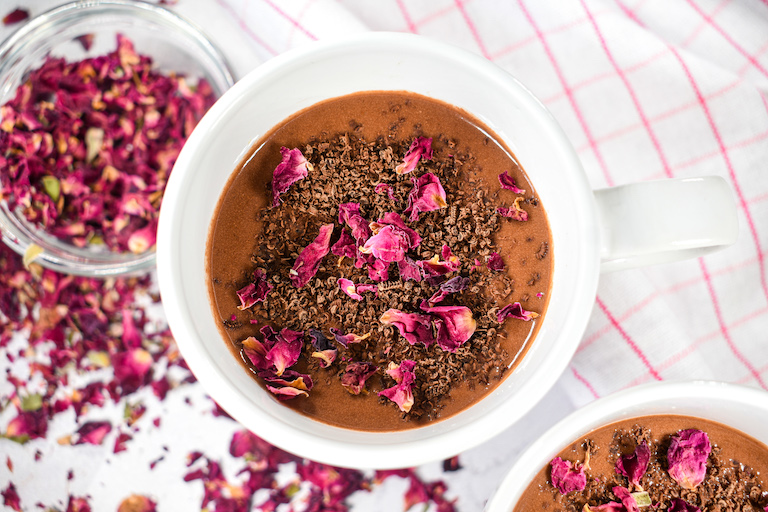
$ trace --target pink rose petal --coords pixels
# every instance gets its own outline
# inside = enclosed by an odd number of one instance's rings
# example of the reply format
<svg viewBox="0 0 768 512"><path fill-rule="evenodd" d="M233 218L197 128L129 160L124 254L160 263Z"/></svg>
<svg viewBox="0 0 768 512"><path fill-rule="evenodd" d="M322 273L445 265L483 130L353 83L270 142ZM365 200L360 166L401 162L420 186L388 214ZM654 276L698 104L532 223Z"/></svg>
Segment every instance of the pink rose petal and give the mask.
<svg viewBox="0 0 768 512"><path fill-rule="evenodd" d="M12 510L18 512L22 511L20 498L16 490L16 488L13 482L9 482L7 488L0 493L3 498L3 504L8 507Z"/></svg>
<svg viewBox="0 0 768 512"><path fill-rule="evenodd" d="M438 328L437 342L442 349L449 352L455 352L462 345L471 338L475 331L477 324L470 309L464 306L436 306L430 307L426 301L423 301L420 306L422 310L430 314L439 318L442 322L435 322Z"/></svg>
<svg viewBox="0 0 768 512"><path fill-rule="evenodd" d="M689 503L682 499L676 498L670 500L669 508L665 509L669 512L702 512L699 508Z"/></svg>
<svg viewBox="0 0 768 512"><path fill-rule="evenodd" d="M639 508L636 500L631 494L628 489L618 486L612 488L613 492L621 502L627 512L639 512Z"/></svg>
<svg viewBox="0 0 768 512"><path fill-rule="evenodd" d="M515 302L502 308L497 314L497 321L502 324L506 318L510 317L522 320L527 321L537 318L539 314L534 312L525 310L519 302Z"/></svg>
<svg viewBox="0 0 768 512"><path fill-rule="evenodd" d="M378 371L378 367L372 363L366 362L353 362L348 364L344 372L341 377L341 383L351 394L358 395L364 390L366 381Z"/></svg>
<svg viewBox="0 0 768 512"><path fill-rule="evenodd" d="M431 316L420 313L408 313L393 309L389 309L381 315L379 321L385 325L393 325L398 328L399 333L403 337L412 345L422 343L426 348L436 341Z"/></svg>
<svg viewBox="0 0 768 512"><path fill-rule="evenodd" d="M438 255L434 255L430 260L421 260L417 263L427 276L441 276L457 270L461 267L461 263L458 257L453 254L449 246L443 244L441 252L442 261Z"/></svg>
<svg viewBox="0 0 768 512"><path fill-rule="evenodd" d="M337 329L331 327L330 331L333 335L336 341L346 348L348 348L348 345L354 343L359 343L366 339L370 336L370 332L362 336L359 336L353 333L343 334Z"/></svg>
<svg viewBox="0 0 768 512"><path fill-rule="evenodd" d="M281 376L287 368L291 367L298 361L303 345L303 333L286 329L282 329L277 337L277 341L269 350L265 356L266 361L274 365L277 376Z"/></svg>
<svg viewBox="0 0 768 512"><path fill-rule="evenodd" d="M317 272L323 259L330 250L330 241L334 226L333 224L327 224L320 227L319 232L315 240L302 250L295 262L290 272L290 278L293 284L296 288L300 288L306 285Z"/></svg>
<svg viewBox="0 0 768 512"><path fill-rule="evenodd" d="M706 465L711 449L709 438L705 432L695 429L683 430L672 436L667 455L670 476L682 487L686 489L693 489L703 482L706 475Z"/></svg>
<svg viewBox="0 0 768 512"><path fill-rule="evenodd" d="M374 258L373 262L369 264L368 269L368 275L370 280L377 282L386 282L389 278L388 270L389 266L389 263L387 263L382 260Z"/></svg>
<svg viewBox="0 0 768 512"><path fill-rule="evenodd" d="M83 444L101 445L106 435L111 431L112 427L111 423L108 421L92 421L82 425L77 432L78 439L72 444L76 445Z"/></svg>
<svg viewBox="0 0 768 512"><path fill-rule="evenodd" d="M342 229L340 238L335 242L331 248L331 251L334 255L342 257L348 257L352 259L356 259L358 255L358 249L354 238L349 233L347 229Z"/></svg>
<svg viewBox="0 0 768 512"><path fill-rule="evenodd" d="M240 301L238 309L243 310L250 308L258 302L264 301L268 293L273 289L273 285L267 281L266 271L258 267L253 274L253 281L241 289L236 292Z"/></svg>
<svg viewBox="0 0 768 512"><path fill-rule="evenodd" d="M338 350L322 332L311 328L309 335L312 340L312 345L315 350L311 355L311 356L319 359L321 368L327 368L334 362L338 354Z"/></svg>
<svg viewBox="0 0 768 512"><path fill-rule="evenodd" d="M433 211L447 207L446 197L446 193L440 182L439 178L431 173L426 173L418 178L412 178L413 187L407 199L407 207L404 211L405 214L410 214L409 221L412 222L418 220L420 213Z"/></svg>
<svg viewBox="0 0 768 512"><path fill-rule="evenodd" d="M648 466L650 458L650 449L644 440L640 445L637 445L634 451L631 455L622 455L616 462L615 469L617 473L628 478L631 485L640 487L640 481Z"/></svg>
<svg viewBox="0 0 768 512"><path fill-rule="evenodd" d="M340 224L345 224L349 227L352 236L356 241L358 245L362 245L372 234L368 221L363 218L360 212L360 205L357 203L343 203L339 205L338 220Z"/></svg>
<svg viewBox="0 0 768 512"><path fill-rule="evenodd" d="M117 353L112 356L112 364L116 381L119 383L124 393L130 393L149 382L151 375L151 369L153 361L151 354L142 348L137 348Z"/></svg>
<svg viewBox="0 0 768 512"><path fill-rule="evenodd" d="M420 159L428 160L432 160L432 150L431 148L432 138L416 137L410 146L404 157L403 162L397 166L395 170L397 174L406 174L412 172L416 167Z"/></svg>
<svg viewBox="0 0 768 512"><path fill-rule="evenodd" d="M403 281L413 280L418 282L422 281L423 277L421 267L412 259L407 256L405 256L402 260L397 262L398 270L400 276Z"/></svg>
<svg viewBox="0 0 768 512"><path fill-rule="evenodd" d="M514 179L510 176L509 176L507 171L506 171L498 175L498 178L502 188L513 191L516 194L525 194L525 190L517 187Z"/></svg>
<svg viewBox="0 0 768 512"><path fill-rule="evenodd" d="M498 207L497 212L503 216L510 218L514 220L523 222L528 220L528 213L520 207L520 202L524 199L521 197L517 197L514 201L512 208L502 207Z"/></svg>
<svg viewBox="0 0 768 512"><path fill-rule="evenodd" d="M272 187L273 201L271 206L276 207L280 205L280 195L288 190L291 185L307 176L309 172L313 170L312 164L308 162L299 149L290 149L283 147L280 150L282 159L273 172Z"/></svg>
<svg viewBox="0 0 768 512"><path fill-rule="evenodd" d="M265 370L270 367L272 363L266 359L266 357L268 350L259 340L252 336L242 340L243 351L246 356L254 366L257 371Z"/></svg>
<svg viewBox="0 0 768 512"><path fill-rule="evenodd" d="M346 294L351 298L360 301L364 298L357 292L355 285L351 280L344 278L339 278L338 280L339 288Z"/></svg>
<svg viewBox="0 0 768 512"><path fill-rule="evenodd" d="M440 284L439 290L428 299L429 306L433 306L441 301L450 294L459 293L467 288L469 284L470 279L460 276L456 276Z"/></svg>
<svg viewBox="0 0 768 512"><path fill-rule="evenodd" d="M409 360L404 360L398 365L391 361L386 373L395 380L396 385L378 392L378 396L383 396L396 403L402 412L407 413L410 411L414 403L414 399L411 387L415 380L415 372L414 374L415 361Z"/></svg>
<svg viewBox="0 0 768 512"><path fill-rule="evenodd" d="M371 254L376 258L388 263L402 261L407 250L417 247L421 242L421 238L416 231L406 226L399 215L393 212L388 212L377 222L370 225L373 235L368 239L359 251L364 254Z"/></svg>
<svg viewBox="0 0 768 512"><path fill-rule="evenodd" d="M584 466L579 464L575 465L570 461L563 460L558 456L550 462L551 470L551 483L559 490L561 494L567 494L571 492L579 492L585 489L586 485L586 475Z"/></svg>
<svg viewBox="0 0 768 512"><path fill-rule="evenodd" d="M398 201L394 194L394 189L391 185L384 183L380 183L375 186L374 192L377 194L381 194L386 193L391 201Z"/></svg>
<svg viewBox="0 0 768 512"><path fill-rule="evenodd" d="M487 260L487 264L489 269L495 271L503 271L505 267L504 261L499 253L493 252L488 256Z"/></svg>

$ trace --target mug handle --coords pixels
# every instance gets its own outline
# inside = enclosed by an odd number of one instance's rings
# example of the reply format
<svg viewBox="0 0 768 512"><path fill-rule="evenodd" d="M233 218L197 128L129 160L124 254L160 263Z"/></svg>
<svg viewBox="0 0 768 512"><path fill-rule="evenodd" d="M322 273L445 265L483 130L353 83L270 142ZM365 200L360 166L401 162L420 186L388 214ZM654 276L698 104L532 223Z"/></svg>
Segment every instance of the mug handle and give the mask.
<svg viewBox="0 0 768 512"><path fill-rule="evenodd" d="M692 178L666 179L637 183L596 190L594 193L601 225L601 272L608 272L682 260L701 256L733 244L738 236L737 208L734 196L726 180L718 175Z"/></svg>

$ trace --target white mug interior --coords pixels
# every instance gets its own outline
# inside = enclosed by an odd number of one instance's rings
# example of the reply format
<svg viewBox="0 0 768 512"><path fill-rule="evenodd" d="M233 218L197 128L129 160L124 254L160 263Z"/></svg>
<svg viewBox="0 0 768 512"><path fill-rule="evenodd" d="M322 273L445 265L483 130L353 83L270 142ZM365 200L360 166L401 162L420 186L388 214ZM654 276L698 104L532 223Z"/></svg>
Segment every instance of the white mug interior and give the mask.
<svg viewBox="0 0 768 512"><path fill-rule="evenodd" d="M511 512L535 475L544 467L566 446L596 429L614 422L635 417L662 414L686 415L711 420L735 428L768 446L768 394L760 390L722 382L692 381L654 383L635 387L610 395L589 404L563 419L540 437L518 458L485 508L485 512Z"/></svg>
<svg viewBox="0 0 768 512"><path fill-rule="evenodd" d="M221 98L199 124L184 147L167 186L160 217L157 254L160 290L170 327L185 359L208 393L239 422L269 442L298 455L334 465L352 467L398 468L446 458L486 441L519 419L551 388L571 358L585 328L594 302L599 271L599 233L593 196L574 151L556 122L536 98L510 75L484 59L457 48L412 35L375 33L307 46L272 59L246 76ZM325 99L365 90L405 90L436 98L468 111L492 129L514 153L532 181L548 215L552 232L553 281L547 314L532 347L514 372L480 402L452 417L420 428L387 433L354 431L320 423L281 405L250 376L228 349L219 333L209 301L205 259L208 230L221 192L240 159L253 142L290 115Z"/></svg>

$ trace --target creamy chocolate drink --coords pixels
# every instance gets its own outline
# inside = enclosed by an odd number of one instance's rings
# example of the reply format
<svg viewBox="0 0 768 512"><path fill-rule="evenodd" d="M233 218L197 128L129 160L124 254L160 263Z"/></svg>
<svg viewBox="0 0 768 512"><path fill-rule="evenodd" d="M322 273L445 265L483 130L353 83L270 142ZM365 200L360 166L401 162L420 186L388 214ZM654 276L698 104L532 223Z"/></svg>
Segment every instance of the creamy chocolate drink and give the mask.
<svg viewBox="0 0 768 512"><path fill-rule="evenodd" d="M209 233L207 261L212 307L227 345L260 382L287 406L326 423L357 430L386 431L413 428L451 416L481 399L515 367L533 342L547 307L552 273L551 238L546 215L530 181L511 153L484 125L461 110L436 100L405 92L364 92L321 102L287 119L256 143L233 174L220 199Z"/></svg>
<svg viewBox="0 0 768 512"><path fill-rule="evenodd" d="M768 504L768 447L742 432L719 423L694 417L670 415L659 415L623 420L598 429L578 439L561 451L555 459L538 473L514 508L514 512L568 511L573 512L638 512L662 510L673 512L720 511L747 511L762 512Z"/></svg>

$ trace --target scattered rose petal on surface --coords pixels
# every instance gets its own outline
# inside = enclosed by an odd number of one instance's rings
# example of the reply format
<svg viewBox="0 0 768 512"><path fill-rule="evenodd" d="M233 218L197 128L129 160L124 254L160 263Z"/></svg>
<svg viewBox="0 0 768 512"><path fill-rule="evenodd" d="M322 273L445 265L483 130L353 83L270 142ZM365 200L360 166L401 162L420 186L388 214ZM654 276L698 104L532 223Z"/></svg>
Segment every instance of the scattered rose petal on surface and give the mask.
<svg viewBox="0 0 768 512"><path fill-rule="evenodd" d="M311 355L313 357L319 359L320 366L323 368L329 367L336 359L338 351L328 338L319 330L311 329L309 335L312 341L312 345L315 350Z"/></svg>
<svg viewBox="0 0 768 512"><path fill-rule="evenodd" d="M650 459L650 449L644 440L641 444L637 445L633 453L628 455L621 455L616 462L615 469L617 473L628 478L630 484L636 487L640 488L640 481L648 466Z"/></svg>
<svg viewBox="0 0 768 512"><path fill-rule="evenodd" d="M287 368L291 367L298 361L303 345L303 332L294 331L284 328L280 332L277 336L277 340L267 352L265 356L265 360L273 365L277 376L281 376Z"/></svg>
<svg viewBox="0 0 768 512"><path fill-rule="evenodd" d="M457 270L461 267L461 263L458 257L453 254L449 246L443 244L440 256L436 254L429 260L420 260L417 263L424 272L425 275L432 276L442 276L446 274Z"/></svg>
<svg viewBox="0 0 768 512"><path fill-rule="evenodd" d="M459 293L467 288L470 281L468 277L456 276L440 284L439 290L428 299L429 306L433 306L441 301L451 294Z"/></svg>
<svg viewBox="0 0 768 512"><path fill-rule="evenodd" d="M24 9L18 8L6 14L3 18L3 24L7 26L13 24L23 21L29 18L29 12Z"/></svg>
<svg viewBox="0 0 768 512"><path fill-rule="evenodd" d="M397 213L387 211L381 219L369 226L373 235L364 244L360 251L364 254L371 254L376 258L388 263L402 261L405 256L405 252L418 246L421 242L421 237L416 231L406 226L403 220Z"/></svg>
<svg viewBox="0 0 768 512"><path fill-rule="evenodd" d="M344 278L339 278L337 282L338 282L340 289L351 298L359 301L363 299L363 298L356 290L355 284L351 280Z"/></svg>
<svg viewBox="0 0 768 512"><path fill-rule="evenodd" d="M444 472L453 472L462 469L459 459L458 455L449 458L444 460L442 466Z"/></svg>
<svg viewBox="0 0 768 512"><path fill-rule="evenodd" d="M302 250L295 262L290 272L290 279L295 287L300 288L306 285L309 281L317 272L323 259L330 250L330 241L334 226L333 224L327 224L320 227L319 232L315 240Z"/></svg>
<svg viewBox="0 0 768 512"><path fill-rule="evenodd" d="M522 222L527 221L529 217L527 212L520 207L520 202L524 199L521 197L517 197L514 202L512 207L498 207L496 211L503 216L518 221Z"/></svg>
<svg viewBox="0 0 768 512"><path fill-rule="evenodd" d="M406 281L413 280L417 282L422 281L423 277L421 266L417 264L414 260L407 256L405 256L402 260L397 262L398 271L402 280Z"/></svg>
<svg viewBox="0 0 768 512"><path fill-rule="evenodd" d="M13 482L9 482L7 488L3 490L0 494L3 498L3 504L13 510L19 512L21 511L21 502L15 486Z"/></svg>
<svg viewBox="0 0 768 512"><path fill-rule="evenodd" d="M431 173L426 173L418 178L412 178L413 188L409 194L407 200L407 207L403 213L409 215L409 222L417 221L420 213L430 212L447 207L446 197L446 193L438 177Z"/></svg>
<svg viewBox="0 0 768 512"><path fill-rule="evenodd" d="M502 323L509 317L527 321L537 318L539 314L534 312L525 310L519 302L513 302L515 303L509 304L497 312L497 319L498 323Z"/></svg>
<svg viewBox="0 0 768 512"><path fill-rule="evenodd" d="M272 206L276 207L281 204L280 195L286 192L292 184L306 177L313 169L312 163L308 162L302 153L299 149L289 149L282 146L280 150L282 159L273 172L272 185L272 191L273 197Z"/></svg>
<svg viewBox="0 0 768 512"><path fill-rule="evenodd" d="M419 313L409 313L394 309L389 309L380 316L379 321L385 325L393 325L398 328L399 333L403 337L412 345L422 343L427 348L436 341L435 335L433 330L432 319L430 315Z"/></svg>
<svg viewBox="0 0 768 512"><path fill-rule="evenodd" d="M667 509L666 508L667 512L702 512L699 508L693 505L682 499L676 498L670 499L670 503Z"/></svg>
<svg viewBox="0 0 768 512"><path fill-rule="evenodd" d="M267 280L266 272L262 268L257 268L253 274L253 280L248 285L237 291L237 295L241 303L237 308L243 310L248 309L258 302L261 302L265 300L269 292L273 289L273 285Z"/></svg>
<svg viewBox="0 0 768 512"><path fill-rule="evenodd" d="M89 497L77 497L70 494L68 501L66 512L91 512L91 507L89 501ZM118 512L125 512L125 511L118 509Z"/></svg>
<svg viewBox="0 0 768 512"><path fill-rule="evenodd" d="M487 264L489 269L495 271L503 271L505 267L504 261L499 253L493 252L488 256L487 260Z"/></svg>
<svg viewBox="0 0 768 512"><path fill-rule="evenodd" d="M77 440L71 444L75 445L84 444L101 445L105 437L112 430L112 424L108 421L92 421L84 424L79 428L76 434Z"/></svg>
<svg viewBox="0 0 768 512"><path fill-rule="evenodd" d="M416 137L410 146L404 157L403 162L397 165L395 169L397 174L406 174L412 172L416 167L420 159L428 160L432 160L432 150L431 148L432 138L420 137Z"/></svg>
<svg viewBox="0 0 768 512"><path fill-rule="evenodd" d="M711 449L709 438L705 432L695 429L683 430L672 436L667 454L670 476L682 487L686 489L693 489L703 482L706 475L706 465Z"/></svg>
<svg viewBox="0 0 768 512"><path fill-rule="evenodd" d="M561 494L567 494L574 491L581 492L586 486L586 479L585 466L578 464L574 464L570 461L563 460L559 457L555 457L550 463L552 484L559 490Z"/></svg>
<svg viewBox="0 0 768 512"><path fill-rule="evenodd" d="M345 257L355 260L358 255L358 251L355 239L351 236L346 228L342 229L340 238L335 242L331 248L333 254L342 258Z"/></svg>
<svg viewBox="0 0 768 512"><path fill-rule="evenodd" d="M357 203L343 203L339 205L338 222L349 227L352 236L358 245L362 245L372 234L368 221L363 218L360 212L360 205Z"/></svg>
<svg viewBox="0 0 768 512"><path fill-rule="evenodd" d="M374 374L378 371L378 367L372 363L366 362L353 362L348 364L344 372L341 377L341 383L351 394L358 395L364 391L366 381Z"/></svg>
<svg viewBox="0 0 768 512"><path fill-rule="evenodd" d="M268 350L257 338L250 336L242 341L243 352L253 365L257 371L265 370L270 367L271 362L266 359L266 357Z"/></svg>
<svg viewBox="0 0 768 512"><path fill-rule="evenodd" d="M637 502L628 489L620 486L616 486L611 489L616 496L621 502L627 512L639 512L639 508Z"/></svg>
<svg viewBox="0 0 768 512"><path fill-rule="evenodd" d="M510 175L509 177L508 170L498 175L498 178L502 188L505 189L510 190L516 194L525 194L525 190L517 187L514 179Z"/></svg>
<svg viewBox="0 0 768 512"><path fill-rule="evenodd" d="M397 404L400 410L405 413L410 411L414 403L414 399L411 387L415 380L415 372L414 374L415 361L405 359L399 365L391 361L386 373L395 380L396 385L378 392L378 395L387 398Z"/></svg>
<svg viewBox="0 0 768 512"><path fill-rule="evenodd" d="M427 301L422 301L420 308L424 311L440 319L440 322L435 322L437 329L437 343L444 350L450 352L455 352L462 345L471 338L475 331L477 324L470 309L464 306L429 306Z"/></svg>
<svg viewBox="0 0 768 512"><path fill-rule="evenodd" d="M313 381L309 375L299 373L293 370L285 370L282 376L278 376L272 370L266 370L258 373L258 376L264 380L267 389L274 394L278 400L285 400L301 396L308 396L308 392L313 388Z"/></svg>
<svg viewBox="0 0 768 512"><path fill-rule="evenodd" d="M349 344L358 343L370 337L371 332L364 334L366 335L359 336L353 333L344 334L337 329L331 327L330 331L334 337L336 341L347 349Z"/></svg>
<svg viewBox="0 0 768 512"><path fill-rule="evenodd" d="M112 356L112 364L114 368L115 378L125 393L130 393L136 390L140 387L148 383L151 377L151 369L153 362L151 354L142 348L134 348L126 351L117 353Z"/></svg>

